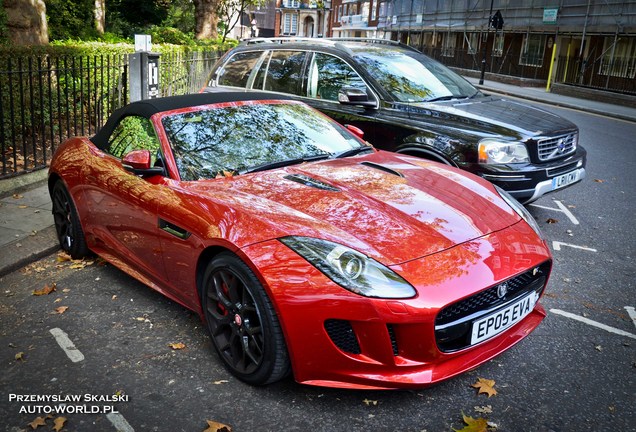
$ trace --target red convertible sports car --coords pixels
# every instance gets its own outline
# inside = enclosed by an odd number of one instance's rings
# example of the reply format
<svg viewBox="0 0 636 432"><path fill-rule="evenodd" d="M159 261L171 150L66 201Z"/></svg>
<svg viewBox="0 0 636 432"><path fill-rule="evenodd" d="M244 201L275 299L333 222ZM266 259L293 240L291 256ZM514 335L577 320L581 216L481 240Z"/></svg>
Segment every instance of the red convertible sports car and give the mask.
<svg viewBox="0 0 636 432"><path fill-rule="evenodd" d="M268 384L292 374L299 383L348 388L419 388L474 368L513 346L537 327L546 314L538 302L549 278L552 256L531 215L510 196L478 177L438 163L377 150L364 142L356 128L344 127L302 103L265 94L229 92L191 95L135 102L115 112L96 136L71 138L57 150L50 167L49 183L56 227L62 248L76 258L93 252L168 297L202 315L220 359L232 374L250 384Z"/></svg>

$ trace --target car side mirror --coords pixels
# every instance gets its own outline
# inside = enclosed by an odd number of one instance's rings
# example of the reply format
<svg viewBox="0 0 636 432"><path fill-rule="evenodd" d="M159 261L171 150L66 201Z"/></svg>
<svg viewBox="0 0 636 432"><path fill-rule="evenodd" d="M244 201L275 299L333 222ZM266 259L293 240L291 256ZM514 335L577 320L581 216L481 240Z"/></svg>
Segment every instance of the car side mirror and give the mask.
<svg viewBox="0 0 636 432"><path fill-rule="evenodd" d="M345 128L351 132L356 136L361 139L364 140L364 131L357 127L349 124L344 124Z"/></svg>
<svg viewBox="0 0 636 432"><path fill-rule="evenodd" d="M368 107L376 107L376 103L374 100L370 100L366 91L367 90L354 87L344 87L339 90L338 95L338 100L340 104L347 105L358 105Z"/></svg>
<svg viewBox="0 0 636 432"><path fill-rule="evenodd" d="M165 170L161 167L151 167L151 155L149 150L134 150L125 155L122 160L122 165L125 170L137 175L145 176L156 175L163 175Z"/></svg>

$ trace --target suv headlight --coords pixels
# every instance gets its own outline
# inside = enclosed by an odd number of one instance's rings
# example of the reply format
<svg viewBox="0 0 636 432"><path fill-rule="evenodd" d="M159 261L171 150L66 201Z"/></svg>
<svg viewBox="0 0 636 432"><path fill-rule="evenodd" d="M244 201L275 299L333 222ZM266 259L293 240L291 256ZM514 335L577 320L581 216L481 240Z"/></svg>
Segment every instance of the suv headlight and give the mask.
<svg viewBox="0 0 636 432"><path fill-rule="evenodd" d="M546 240L542 233L540 228L538 224L534 218L525 207L506 191L495 185L494 186L497 191L502 198L535 232L542 240Z"/></svg>
<svg viewBox="0 0 636 432"><path fill-rule="evenodd" d="M333 281L344 288L357 294L368 297L385 298L409 298L416 295L415 289L400 276L387 267L357 251L345 246L328 241L309 237L297 237L291 236L278 239L284 244L296 252Z"/></svg>
<svg viewBox="0 0 636 432"><path fill-rule="evenodd" d="M497 164L518 163L529 162L529 156L525 144L517 142L507 142L489 138L480 140L478 147L479 163L488 164Z"/></svg>

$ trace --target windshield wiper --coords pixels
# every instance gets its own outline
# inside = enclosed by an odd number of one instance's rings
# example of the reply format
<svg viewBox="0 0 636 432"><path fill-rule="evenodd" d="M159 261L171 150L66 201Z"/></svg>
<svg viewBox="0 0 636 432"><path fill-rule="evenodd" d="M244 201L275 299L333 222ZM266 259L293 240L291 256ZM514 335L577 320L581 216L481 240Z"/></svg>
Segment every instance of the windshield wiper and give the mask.
<svg viewBox="0 0 636 432"><path fill-rule="evenodd" d="M431 102L442 101L458 99L469 99L475 97L478 93L479 95L479 91L478 91L473 94L469 96L465 95L461 95L453 96L454 95L447 96L443 96L427 100L425 101L427 102Z"/></svg>
<svg viewBox="0 0 636 432"><path fill-rule="evenodd" d="M372 151L373 149L372 147L368 146L361 146L363 147L359 147L352 149L347 150L342 152L335 155L334 158L342 158L352 156L367 151Z"/></svg>
<svg viewBox="0 0 636 432"><path fill-rule="evenodd" d="M250 173L283 167L317 160L326 159L331 155L328 154L320 154L311 156L278 161L270 162L265 163L244 169L239 171L239 174L243 174Z"/></svg>

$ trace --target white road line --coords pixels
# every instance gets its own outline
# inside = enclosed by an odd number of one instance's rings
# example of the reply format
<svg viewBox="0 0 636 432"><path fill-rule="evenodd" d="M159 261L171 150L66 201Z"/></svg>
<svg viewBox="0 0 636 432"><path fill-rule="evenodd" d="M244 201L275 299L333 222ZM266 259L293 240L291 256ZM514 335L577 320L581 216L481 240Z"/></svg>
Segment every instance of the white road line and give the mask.
<svg viewBox="0 0 636 432"><path fill-rule="evenodd" d="M633 322L636 327L636 312L634 307L627 306L623 307L625 308Z"/></svg>
<svg viewBox="0 0 636 432"><path fill-rule="evenodd" d="M560 208L556 208L544 206L536 204L529 204L532 206L548 210L552 210L564 213L573 224L578 225L579 225L579 222L573 214L568 210L566 206L562 204L559 200L554 200L554 201L557 205Z"/></svg>
<svg viewBox="0 0 636 432"><path fill-rule="evenodd" d="M116 428L117 432L134 432L134 430L131 426L126 420L120 413L110 413L106 415L106 416L113 426Z"/></svg>
<svg viewBox="0 0 636 432"><path fill-rule="evenodd" d="M576 320L591 326L602 329L606 331L630 338L636 339L636 335L613 327L608 326L578 315L557 309L550 309L550 312L559 315Z"/></svg>
<svg viewBox="0 0 636 432"><path fill-rule="evenodd" d="M595 249L582 246L565 243L563 242L553 241L552 244L554 250L557 251L561 250L561 246L565 246L577 249L593 252L597 252L597 250Z"/></svg>
<svg viewBox="0 0 636 432"><path fill-rule="evenodd" d="M54 336L58 344L66 354L72 362L79 362L85 359L84 355L77 349L66 333L59 328L50 329L50 333Z"/></svg>

